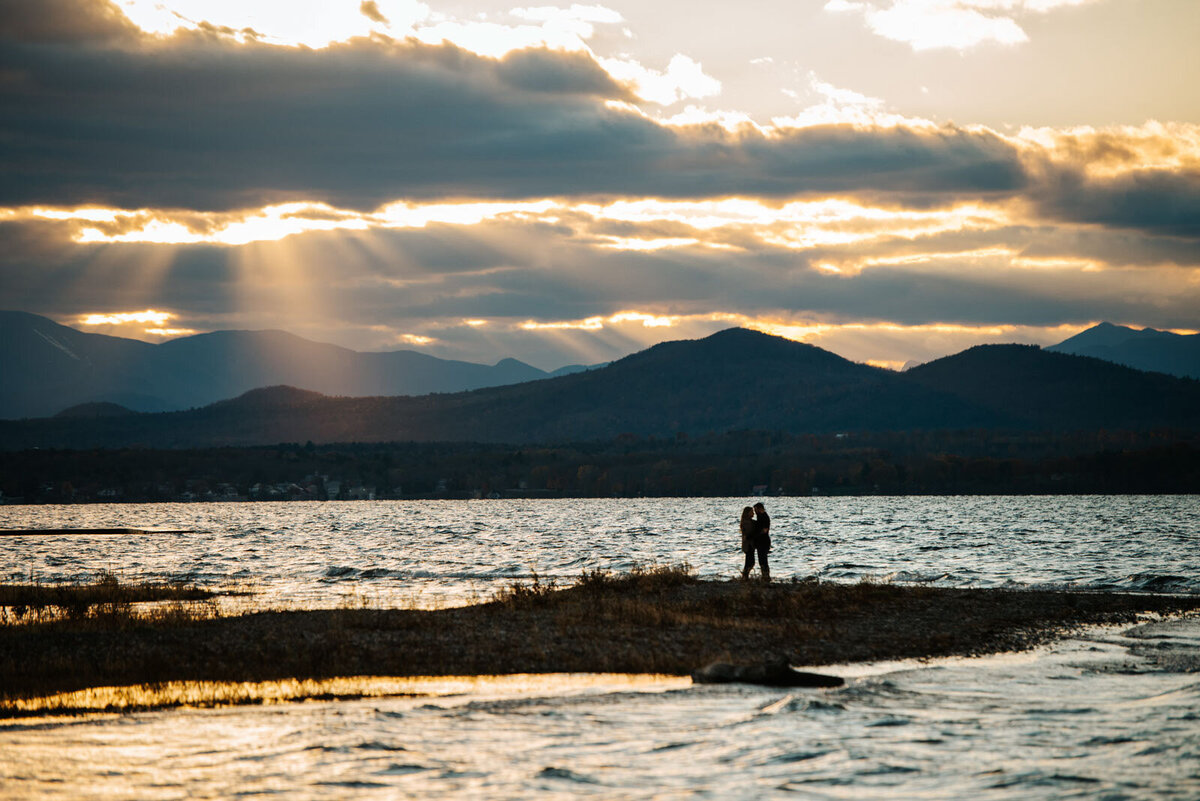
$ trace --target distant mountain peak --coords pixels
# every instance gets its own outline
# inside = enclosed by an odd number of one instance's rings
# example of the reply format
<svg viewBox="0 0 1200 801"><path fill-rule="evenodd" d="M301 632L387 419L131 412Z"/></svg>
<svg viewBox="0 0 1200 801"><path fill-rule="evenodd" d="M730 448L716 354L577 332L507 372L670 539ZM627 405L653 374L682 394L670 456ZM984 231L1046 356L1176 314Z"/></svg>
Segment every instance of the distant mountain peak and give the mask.
<svg viewBox="0 0 1200 801"><path fill-rule="evenodd" d="M1097 358L1141 370L1165 373L1181 377L1200 378L1200 335L1183 335L1147 327L1140 329L1104 322L1083 331L1057 344L1047 347L1049 351Z"/></svg>
<svg viewBox="0 0 1200 801"><path fill-rule="evenodd" d="M616 361L610 365L652 365L679 380L701 373L721 372L724 376L721 380L736 380L740 371L814 369L821 372L855 370L873 372L876 368L855 364L835 354L812 345L749 329L736 327L722 330L699 339L665 341Z"/></svg>
<svg viewBox="0 0 1200 801"><path fill-rule="evenodd" d="M1053 350L1060 349L1069 343L1077 343L1083 345L1111 345L1130 340L1144 338L1175 338L1181 336L1172 332L1156 329L1151 327L1135 328L1105 321L1091 327L1049 348Z"/></svg>
<svg viewBox="0 0 1200 801"><path fill-rule="evenodd" d="M700 341L725 345L731 343L748 346L770 343L788 343L810 347L815 347L799 341L753 329L742 327L732 327L721 330L701 339Z"/></svg>
<svg viewBox="0 0 1200 801"><path fill-rule="evenodd" d="M696 340L675 340L660 343L634 356L662 349L687 348L699 353L726 355L733 357L767 354L775 356L785 353L810 356L820 354L830 359L850 364L849 360L811 344L756 330L742 327L730 327Z"/></svg>
<svg viewBox="0 0 1200 801"><path fill-rule="evenodd" d="M723 329L702 338L708 340L743 339L749 340L758 339L782 339L784 338L753 329L737 326Z"/></svg>

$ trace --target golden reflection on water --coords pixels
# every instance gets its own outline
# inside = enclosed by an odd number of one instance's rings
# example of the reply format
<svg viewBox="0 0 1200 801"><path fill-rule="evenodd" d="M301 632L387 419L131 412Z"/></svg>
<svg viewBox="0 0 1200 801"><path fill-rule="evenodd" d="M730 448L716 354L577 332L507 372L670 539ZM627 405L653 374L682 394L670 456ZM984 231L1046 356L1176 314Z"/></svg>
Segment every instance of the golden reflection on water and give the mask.
<svg viewBox="0 0 1200 801"><path fill-rule="evenodd" d="M550 694L591 690L609 692L637 689L641 691L677 689L691 685L690 678L657 674L555 673L465 676L427 676L405 677L362 676L321 679L290 679L256 682L182 681L122 686L97 687L40 697L0 701L0 715L16 717L63 714L115 713L179 707L207 708L224 706L277 704L310 700L342 700L401 696L428 697L519 695L532 693Z"/></svg>

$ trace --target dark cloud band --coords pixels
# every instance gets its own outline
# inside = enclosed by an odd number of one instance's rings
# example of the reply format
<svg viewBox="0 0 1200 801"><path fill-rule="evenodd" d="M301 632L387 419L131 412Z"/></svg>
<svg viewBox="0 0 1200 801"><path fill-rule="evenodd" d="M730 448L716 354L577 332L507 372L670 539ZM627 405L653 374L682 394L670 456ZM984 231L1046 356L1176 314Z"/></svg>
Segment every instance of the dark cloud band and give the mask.
<svg viewBox="0 0 1200 801"><path fill-rule="evenodd" d="M0 177L0 206L39 204L229 210L291 200L316 200L362 211L397 199L591 197L705 198L738 195L774 198L851 195L891 205L942 206L967 198L1027 197L1047 218L1184 237L1200 238L1200 173L1130 168L1106 178L1084 177L1087 158L1110 159L1124 150L1109 136L1071 145L1068 161L1052 160L985 129L831 125L764 132L748 127L734 133L715 125L678 127L659 124L618 103L631 98L588 54L526 49L492 60L452 46L364 38L318 50L239 42L210 31L179 32L165 40L142 35L106 0L0 1Z"/></svg>
<svg viewBox="0 0 1200 801"><path fill-rule="evenodd" d="M848 127L797 129L772 137L750 129L735 134L715 126L671 128L604 101L631 99L587 54L539 50L514 52L496 61L450 46L362 39L320 50L276 47L194 32L159 41L86 42L67 47L23 34L0 50L0 133L8 144L0 156L0 204L99 204L223 210L303 197L361 209L394 199L634 195L705 197L739 194L776 196L865 192L921 198L1018 192L1025 180L1017 151L988 132L853 129ZM7 26L20 34L31 26Z"/></svg>

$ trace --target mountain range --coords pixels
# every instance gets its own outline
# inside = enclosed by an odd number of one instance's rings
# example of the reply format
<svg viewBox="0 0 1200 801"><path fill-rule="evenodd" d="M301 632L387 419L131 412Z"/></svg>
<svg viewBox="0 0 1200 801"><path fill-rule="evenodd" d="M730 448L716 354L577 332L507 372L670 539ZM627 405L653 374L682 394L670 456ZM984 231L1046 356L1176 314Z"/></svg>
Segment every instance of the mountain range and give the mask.
<svg viewBox="0 0 1200 801"><path fill-rule="evenodd" d="M171 411L203 406L265 386L288 385L332 395L360 396L447 393L534 380L585 369L577 365L550 373L511 358L489 365L441 359L409 350L362 353L333 345L318 343L281 331L221 331L178 338L159 344L79 331L34 314L0 310L0 418L45 417L81 404L114 404L139 412Z"/></svg>
<svg viewBox="0 0 1200 801"><path fill-rule="evenodd" d="M1183 335L1149 328L1139 330L1104 322L1046 349L1053 351L1097 358L1143 370L1200 379L1200 334Z"/></svg>
<svg viewBox="0 0 1200 801"><path fill-rule="evenodd" d="M92 417L135 412L162 412L198 408L260 388L283 385L334 396L359 397L453 393L538 380L587 370L574 364L549 373L512 358L489 365L442 359L409 350L361 353L333 345L310 341L282 331L220 331L178 338L159 344L79 331L37 315L13 311L0 312L0 419L45 417L60 413ZM1139 369L1200 379L1200 335L1185 335L1102 323L1045 350L1097 358Z"/></svg>
<svg viewBox="0 0 1200 801"><path fill-rule="evenodd" d="M663 436L756 429L804 433L965 429L1064 431L1091 429L1200 429L1200 382L1024 345L983 345L899 373L852 362L817 347L743 329L729 329L702 339L662 343L600 368L543 380L434 396L336 397L285 386L252 390L240 397L187 411L152 414L119 414L112 408L89 414L25 421L0 421L0 447L8 449L39 447L194 447L306 442L466 441L504 443L541 443L611 439L624 435Z"/></svg>

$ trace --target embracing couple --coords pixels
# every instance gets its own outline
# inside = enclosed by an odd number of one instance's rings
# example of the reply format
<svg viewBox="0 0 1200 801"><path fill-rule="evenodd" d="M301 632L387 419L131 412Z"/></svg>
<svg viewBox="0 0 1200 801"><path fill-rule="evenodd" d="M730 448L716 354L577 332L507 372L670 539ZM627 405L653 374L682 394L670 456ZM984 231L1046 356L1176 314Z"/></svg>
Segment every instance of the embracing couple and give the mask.
<svg viewBox="0 0 1200 801"><path fill-rule="evenodd" d="M756 551L757 553L763 580L771 581L767 556L771 546L770 533L770 518L765 509L764 505L760 502L751 507L745 507L741 515L740 526L742 549L746 556L741 578L746 579L754 565Z"/></svg>

